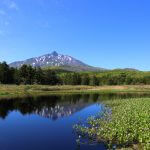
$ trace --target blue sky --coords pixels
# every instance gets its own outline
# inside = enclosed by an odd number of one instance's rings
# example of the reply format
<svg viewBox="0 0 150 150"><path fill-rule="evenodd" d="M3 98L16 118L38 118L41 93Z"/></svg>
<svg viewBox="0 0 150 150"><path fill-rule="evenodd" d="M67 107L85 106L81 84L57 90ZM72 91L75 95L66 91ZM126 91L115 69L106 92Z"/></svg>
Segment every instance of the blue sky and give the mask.
<svg viewBox="0 0 150 150"><path fill-rule="evenodd" d="M9 63L18 60L20 60L49 53L55 50L60 53L70 55L90 65L112 69L115 68L128 68L126 67L136 68L142 70L150 70L150 8L150 0L0 0L0 61L6 60Z"/></svg>

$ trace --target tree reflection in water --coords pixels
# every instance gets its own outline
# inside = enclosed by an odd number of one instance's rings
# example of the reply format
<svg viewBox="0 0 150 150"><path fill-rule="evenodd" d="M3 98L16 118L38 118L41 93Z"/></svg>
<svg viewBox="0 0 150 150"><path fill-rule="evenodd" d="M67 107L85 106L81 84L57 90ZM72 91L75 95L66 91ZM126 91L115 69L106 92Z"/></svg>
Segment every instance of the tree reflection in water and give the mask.
<svg viewBox="0 0 150 150"><path fill-rule="evenodd" d="M149 97L150 95L150 94L144 93L120 93L116 94L114 93L111 93L107 94L80 94L56 96L49 96L31 97L27 97L22 99L18 98L9 100L1 100L0 103L0 118L4 119L8 116L10 112L14 111L18 111L22 114L24 115L33 114L37 114L43 117L49 118L53 120L56 120L63 117L69 116L82 109L83 109L88 106L91 105L96 102L101 102L105 100L111 100L121 98L144 97Z"/></svg>

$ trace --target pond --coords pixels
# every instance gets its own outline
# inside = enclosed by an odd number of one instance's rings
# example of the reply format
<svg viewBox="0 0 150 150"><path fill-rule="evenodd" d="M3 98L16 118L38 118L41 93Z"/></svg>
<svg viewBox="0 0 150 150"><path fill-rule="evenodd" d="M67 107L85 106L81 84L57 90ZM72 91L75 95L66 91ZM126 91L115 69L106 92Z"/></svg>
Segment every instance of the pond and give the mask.
<svg viewBox="0 0 150 150"><path fill-rule="evenodd" d="M81 121L85 121L88 117L96 114L101 111L104 106L101 101L108 99L118 98L136 97L132 94L106 94L102 95L96 94L84 94L82 95L73 95L51 96L45 96L34 98L30 97L23 99L0 100L0 150L62 150L104 150L106 149L103 144L89 145L77 145L76 140L76 136L73 130L73 125ZM139 94L135 96L140 96Z"/></svg>

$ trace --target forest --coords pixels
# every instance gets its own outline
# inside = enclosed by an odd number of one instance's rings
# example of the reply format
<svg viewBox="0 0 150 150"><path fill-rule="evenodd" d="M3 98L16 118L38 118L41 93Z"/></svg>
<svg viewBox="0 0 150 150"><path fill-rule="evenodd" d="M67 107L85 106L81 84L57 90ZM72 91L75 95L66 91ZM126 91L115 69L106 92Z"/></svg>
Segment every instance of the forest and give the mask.
<svg viewBox="0 0 150 150"><path fill-rule="evenodd" d="M150 84L150 72L146 72L134 70L124 70L118 69L114 70L110 70L99 72L72 72L61 70L54 69L50 69L50 68L46 69L38 67L33 67L29 65L24 65L23 64L21 68L15 68L9 67L9 66L6 62L2 62L1 64L0 62L0 83L3 84L15 84L17 85L22 84L26 85L27 84L32 85L32 84L53 85L89 85L93 86L110 85L146 85Z"/></svg>

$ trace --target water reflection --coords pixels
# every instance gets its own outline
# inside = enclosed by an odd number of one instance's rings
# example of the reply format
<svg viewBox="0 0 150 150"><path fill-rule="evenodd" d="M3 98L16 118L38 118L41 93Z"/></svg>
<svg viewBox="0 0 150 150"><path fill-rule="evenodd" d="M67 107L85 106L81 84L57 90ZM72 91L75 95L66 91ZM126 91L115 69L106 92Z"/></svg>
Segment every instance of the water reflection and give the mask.
<svg viewBox="0 0 150 150"><path fill-rule="evenodd" d="M0 100L0 117L4 119L6 118L11 111L17 111L22 112L20 113L24 115L31 114L37 114L43 117L49 118L53 120L57 120L59 118L65 117L69 116L78 111L92 104L93 102L93 100L90 101L90 99L89 95L83 95L85 96L77 95L73 95L69 96L49 96L35 97L37 98L30 97L22 99Z"/></svg>
<svg viewBox="0 0 150 150"><path fill-rule="evenodd" d="M1 132L0 141L0 150L34 150L32 149L39 150L58 150L62 149L67 150L106 150L105 146L102 144L98 144L93 146L87 145L77 145L76 141L76 137L73 131L73 125L77 123L81 117L84 121L90 115L94 115L100 111L102 111L103 105L100 104L104 101L118 98L141 97L149 97L149 94L127 94L123 93L121 94L83 94L55 96L44 96L33 98L34 97L29 97L22 99L0 100L0 134Z"/></svg>
<svg viewBox="0 0 150 150"><path fill-rule="evenodd" d="M43 117L49 118L53 120L56 120L60 118L69 116L87 107L88 106L93 104L97 102L101 102L105 100L111 100L119 98L126 98L145 97L150 97L150 94L146 93L120 93L116 94L114 93L111 93L107 94L77 94L73 95L53 96L49 96L31 97L27 97L23 99L18 98L18 99L5 100L1 100L0 103L0 118L5 119L9 114L11 112L15 110L15 111L19 111L20 113L24 115L31 114L37 114Z"/></svg>

